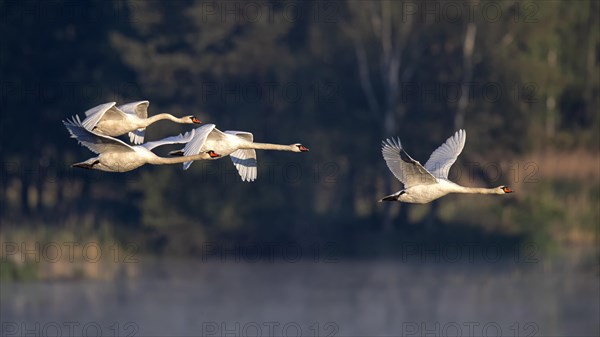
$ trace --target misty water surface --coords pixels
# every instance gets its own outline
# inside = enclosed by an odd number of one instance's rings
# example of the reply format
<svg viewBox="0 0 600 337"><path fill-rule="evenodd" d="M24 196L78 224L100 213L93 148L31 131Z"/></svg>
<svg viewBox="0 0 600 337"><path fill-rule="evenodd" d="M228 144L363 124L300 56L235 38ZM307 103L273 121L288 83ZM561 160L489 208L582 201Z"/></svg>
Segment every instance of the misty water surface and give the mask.
<svg viewBox="0 0 600 337"><path fill-rule="evenodd" d="M419 263L393 260L367 260L305 261L291 263L283 261L237 262L230 260L140 259L137 276L108 281L73 281L2 283L2 335L24 335L25 329L42 331L40 334L55 335L58 328L64 337L69 334L95 336L100 330L104 336L297 336L401 336L476 336L598 336L599 298L599 281L597 271L588 266L539 261L535 263L517 263L511 260L494 263L441 263L431 262Z"/></svg>

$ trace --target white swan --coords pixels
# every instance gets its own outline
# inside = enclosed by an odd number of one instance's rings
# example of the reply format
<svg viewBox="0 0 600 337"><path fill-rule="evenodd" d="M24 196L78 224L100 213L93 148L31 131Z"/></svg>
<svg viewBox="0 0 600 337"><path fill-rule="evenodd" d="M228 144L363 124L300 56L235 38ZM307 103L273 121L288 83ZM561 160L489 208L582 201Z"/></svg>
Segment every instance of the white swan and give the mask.
<svg viewBox="0 0 600 337"><path fill-rule="evenodd" d="M214 124L206 124L196 129L196 133L191 141L187 143L183 150L177 151L172 151L170 155L183 155L188 156L197 154L208 149L214 150L222 156L230 155L234 165L243 181L254 181L257 176L256 149L265 150L275 150L297 152L307 152L310 150L299 143L288 145L284 145L253 142L253 136L251 133L242 131L227 131L223 132L217 129ZM192 162L188 161L183 164L184 170L188 169Z"/></svg>
<svg viewBox="0 0 600 337"><path fill-rule="evenodd" d="M399 181L403 183L404 189L394 194L384 197L378 201L396 201L410 203L427 203L446 195L452 193L497 194L501 195L513 192L509 187L503 186L492 188L474 188L461 186L448 180L448 171L461 152L464 146L466 138L466 132L461 129L433 152L424 167L417 161L413 159L404 151L399 140L388 139L383 142L382 153L388 167Z"/></svg>
<svg viewBox="0 0 600 337"><path fill-rule="evenodd" d="M150 117L147 116L148 101L140 101L127 104L117 107L115 102L102 104L90 109L85 112L86 117L82 123L85 128L98 134L114 137L129 133L131 143L140 144L144 142L144 131L147 126L157 121L167 119L179 124L201 124L200 120L193 116L187 116L179 118L167 113L163 113Z"/></svg>
<svg viewBox="0 0 600 337"><path fill-rule="evenodd" d="M101 170L111 172L126 172L137 168L145 164L152 164L157 165L182 163L191 160L204 160L219 157L220 155L211 150L206 151L192 156L172 158L166 158L155 155L151 150L156 147L168 144L185 143L191 140L195 135L196 131L192 130L184 135L175 136L137 146L131 146L118 139L108 136L98 134L85 128L77 115L71 120L63 121L63 123L70 133L72 138L76 138L81 144L100 156L91 158L83 162L73 164L72 167Z"/></svg>

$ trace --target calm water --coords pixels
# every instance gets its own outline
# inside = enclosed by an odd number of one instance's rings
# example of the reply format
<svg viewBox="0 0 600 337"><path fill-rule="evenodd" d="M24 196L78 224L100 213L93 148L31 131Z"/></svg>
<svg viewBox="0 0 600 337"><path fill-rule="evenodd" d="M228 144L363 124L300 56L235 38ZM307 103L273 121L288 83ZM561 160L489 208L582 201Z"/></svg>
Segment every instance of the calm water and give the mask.
<svg viewBox="0 0 600 337"><path fill-rule="evenodd" d="M77 281L6 283L1 286L2 335L41 335L128 336L316 336L544 336L599 336L600 286L597 268L584 264L543 262L523 264L512 261L495 263L420 263L391 260L340 260L336 262L272 262L238 263L230 261L170 260L145 260L137 265L137 276L109 281Z"/></svg>

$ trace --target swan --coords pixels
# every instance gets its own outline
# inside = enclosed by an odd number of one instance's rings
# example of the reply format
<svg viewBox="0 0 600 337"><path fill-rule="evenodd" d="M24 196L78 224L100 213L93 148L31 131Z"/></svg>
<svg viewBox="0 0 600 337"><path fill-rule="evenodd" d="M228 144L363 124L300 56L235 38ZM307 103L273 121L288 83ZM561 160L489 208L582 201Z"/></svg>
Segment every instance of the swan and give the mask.
<svg viewBox="0 0 600 337"><path fill-rule="evenodd" d="M223 132L217 129L214 124L206 124L196 129L195 135L186 145L182 150L176 151L172 151L170 155L180 155L189 156L211 149L223 156L230 156L243 182L244 181L255 181L257 174L256 149L263 150L275 150L297 152L307 152L310 150L299 143L288 145L284 145L254 142L252 133L241 131L227 131ZM184 170L187 170L192 163L191 161L186 161L183 165Z"/></svg>
<svg viewBox="0 0 600 337"><path fill-rule="evenodd" d="M83 162L73 164L72 167L76 167L111 172L125 172L133 170L145 164L152 164L157 165L182 163L192 160L204 160L219 157L220 155L211 150L205 151L196 155L176 158L166 158L155 155L151 150L156 147L168 144L185 143L190 141L195 135L196 131L192 130L184 135L180 135L166 138L158 141L148 142L142 145L135 146L131 146L120 140L112 137L99 134L84 127L78 115L70 120L63 121L63 123L70 133L72 138L76 138L81 144L100 156L91 158Z"/></svg>
<svg viewBox="0 0 600 337"><path fill-rule="evenodd" d="M425 204L451 193L494 194L501 195L514 192L508 187L502 186L491 188L477 188L461 186L447 179L449 170L463 149L466 138L466 131L461 129L433 152L424 167L417 161L411 158L403 149L399 139L388 139L382 142L382 153L388 167L397 179L404 184L404 188L398 192L380 199L379 202L386 201L396 201L410 203Z"/></svg>
<svg viewBox="0 0 600 337"><path fill-rule="evenodd" d="M167 119L179 124L202 124L195 116L187 116L179 118L167 113L163 113L150 117L147 116L148 101L140 101L123 105L116 107L116 102L111 102L99 105L84 112L86 116L82 123L85 128L98 134L115 137L129 132L130 141L135 144L141 144L144 140L144 132L146 127L157 121Z"/></svg>

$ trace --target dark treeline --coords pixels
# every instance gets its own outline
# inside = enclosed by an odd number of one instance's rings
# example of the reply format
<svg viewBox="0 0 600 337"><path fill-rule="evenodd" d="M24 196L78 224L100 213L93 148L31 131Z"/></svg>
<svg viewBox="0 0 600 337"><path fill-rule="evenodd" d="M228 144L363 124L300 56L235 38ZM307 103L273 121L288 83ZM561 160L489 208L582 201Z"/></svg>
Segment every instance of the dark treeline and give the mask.
<svg viewBox="0 0 600 337"><path fill-rule="evenodd" d="M470 186L512 184L523 187L528 173L547 173L541 165L529 170L522 161L517 179L506 170L499 176L486 165L493 162L503 168L532 154L550 153L548 162L560 160L551 153L580 152L597 158L600 119L598 114L600 46L598 1L484 1L476 2L330 1L216 2L192 1L0 1L0 55L1 145L0 218L4 228L24 226L134 232L153 248L192 254L205 241L267 242L336 240L357 251L370 234L394 232L408 238L421 228L429 235L455 233L462 237L494 235L554 236L552 221L575 223L576 228L593 228L599 191L597 179L582 193L583 182L571 182L574 187L556 185L544 174L517 197L488 200L466 196L428 206L380 205L376 199L399 188L380 156L381 139L399 135L411 155L424 163L430 153L459 127L468 130L467 146L455 169L464 172L460 181ZM242 183L229 159L196 163L185 173L179 167L144 167L123 175L70 169L69 164L94 156L69 137L60 120L108 101L126 102L149 99L151 114L169 112L176 115L193 114L223 130L252 131L256 140L285 144L301 142L312 150L307 154L258 152L259 174L255 183ZM545 195L564 195L564 189L573 195L585 194L589 207L569 215L560 196L547 201ZM160 122L147 129L148 141L189 130L189 126ZM597 159L585 162L581 165L597 166Z"/></svg>

